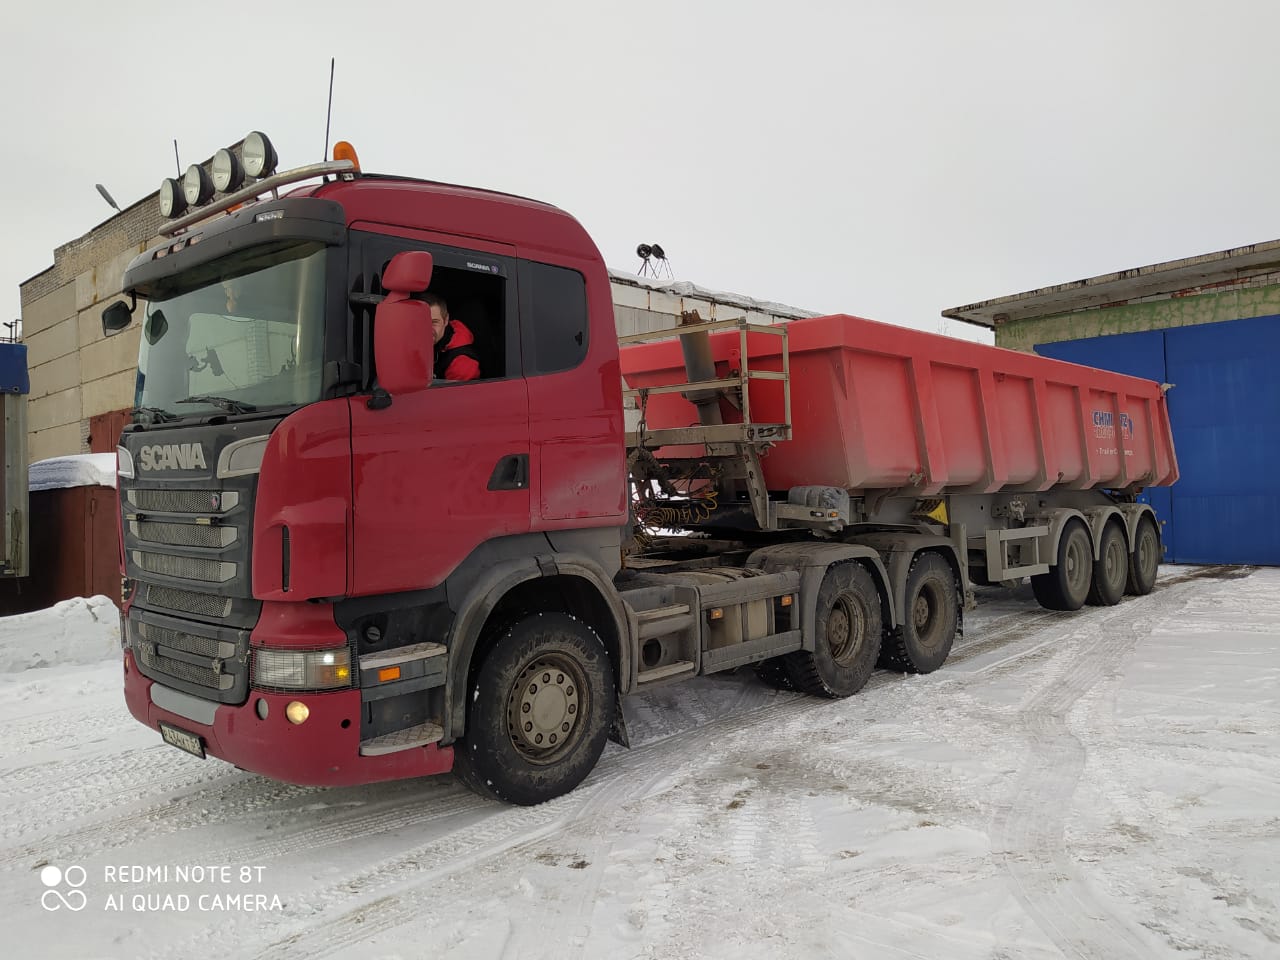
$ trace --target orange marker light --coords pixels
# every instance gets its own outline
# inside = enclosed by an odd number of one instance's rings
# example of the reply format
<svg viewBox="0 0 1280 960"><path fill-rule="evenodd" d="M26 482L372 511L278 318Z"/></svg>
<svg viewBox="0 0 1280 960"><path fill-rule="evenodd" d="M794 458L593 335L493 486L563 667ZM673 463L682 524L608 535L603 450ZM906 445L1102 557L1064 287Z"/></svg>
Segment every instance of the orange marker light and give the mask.
<svg viewBox="0 0 1280 960"><path fill-rule="evenodd" d="M360 172L360 163L355 148L350 142L344 141L339 141L334 145L333 152L333 161L348 160L352 162L356 172Z"/></svg>
<svg viewBox="0 0 1280 960"><path fill-rule="evenodd" d="M379 682L385 682L399 679L401 675L401 671L399 666L379 669L378 676Z"/></svg>

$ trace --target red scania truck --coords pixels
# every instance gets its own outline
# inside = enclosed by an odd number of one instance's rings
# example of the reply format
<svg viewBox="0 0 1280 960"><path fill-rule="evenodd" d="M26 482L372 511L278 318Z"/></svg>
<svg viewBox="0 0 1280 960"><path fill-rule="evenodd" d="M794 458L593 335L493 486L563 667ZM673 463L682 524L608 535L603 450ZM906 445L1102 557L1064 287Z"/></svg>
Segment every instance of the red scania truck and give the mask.
<svg viewBox="0 0 1280 960"><path fill-rule="evenodd" d="M125 694L131 713L177 747L289 782L338 786L454 771L475 791L517 804L537 803L575 788L594 766L608 738L627 742L621 698L656 684L752 665L767 682L834 698L857 693L877 665L926 674L945 663L976 583L1030 580L1042 605L1069 610L1151 591L1161 551L1158 520L1136 494L1178 477L1164 396L1156 383L840 315L767 326L687 315L680 329L617 339L607 266L585 229L561 209L515 196L418 179L365 174L345 144L332 161L277 174L269 141L254 133L235 151L161 189L165 240L128 265L121 300L103 311L104 330L142 323L135 417L119 444ZM482 378L460 383L434 381L428 287L475 333ZM628 433L623 398L639 412Z"/></svg>

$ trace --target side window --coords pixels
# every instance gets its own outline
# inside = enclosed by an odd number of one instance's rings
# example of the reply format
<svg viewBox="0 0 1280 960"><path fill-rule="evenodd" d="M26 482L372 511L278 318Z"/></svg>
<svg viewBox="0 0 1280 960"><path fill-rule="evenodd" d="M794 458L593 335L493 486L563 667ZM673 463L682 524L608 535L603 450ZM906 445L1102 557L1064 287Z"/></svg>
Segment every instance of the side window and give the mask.
<svg viewBox="0 0 1280 960"><path fill-rule="evenodd" d="M519 374L518 345L514 336L515 309L509 275L513 262L508 258L429 243L366 235L357 275L352 278L353 307L367 301L362 318L365 325L371 324L377 300L385 293L380 281L390 260L403 250L424 249L433 254L434 266L427 301L449 319L436 346L436 380L442 384L450 381L500 379ZM356 343L354 352L367 357L371 352L371 340L365 337L363 350ZM360 297L362 287L368 291L369 298Z"/></svg>
<svg viewBox="0 0 1280 960"><path fill-rule="evenodd" d="M526 372L530 375L546 374L573 369L585 359L588 347L588 314L585 279L581 273L571 269L529 261L520 261L521 312L526 350Z"/></svg>

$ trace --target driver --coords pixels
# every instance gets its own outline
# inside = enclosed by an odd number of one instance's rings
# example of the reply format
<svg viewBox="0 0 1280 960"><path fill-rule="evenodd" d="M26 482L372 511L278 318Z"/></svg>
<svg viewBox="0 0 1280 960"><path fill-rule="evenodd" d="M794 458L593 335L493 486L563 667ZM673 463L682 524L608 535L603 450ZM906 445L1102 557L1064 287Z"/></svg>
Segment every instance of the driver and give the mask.
<svg viewBox="0 0 1280 960"><path fill-rule="evenodd" d="M434 378L452 381L476 380L480 378L479 354L474 346L475 338L469 329L460 320L450 319L447 302L437 294L426 292L418 297L430 307L434 341Z"/></svg>

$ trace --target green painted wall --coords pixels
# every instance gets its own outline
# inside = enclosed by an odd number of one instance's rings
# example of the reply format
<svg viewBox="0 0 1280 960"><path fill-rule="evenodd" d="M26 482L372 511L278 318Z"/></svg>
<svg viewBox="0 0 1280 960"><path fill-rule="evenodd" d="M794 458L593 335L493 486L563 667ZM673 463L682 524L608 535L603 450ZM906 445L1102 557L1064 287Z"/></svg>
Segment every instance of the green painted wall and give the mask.
<svg viewBox="0 0 1280 960"><path fill-rule="evenodd" d="M996 326L995 345L1029 352L1038 344L1209 323L1280 314L1280 284L1190 295L1171 299L1092 309L1072 313L1014 321Z"/></svg>

